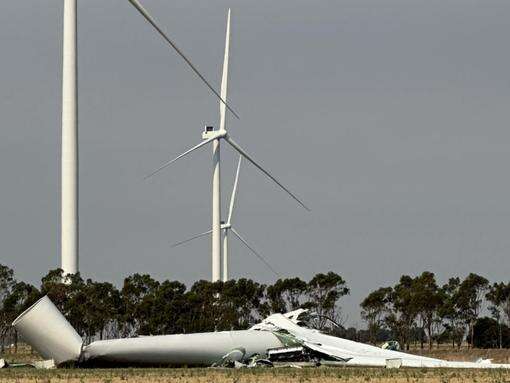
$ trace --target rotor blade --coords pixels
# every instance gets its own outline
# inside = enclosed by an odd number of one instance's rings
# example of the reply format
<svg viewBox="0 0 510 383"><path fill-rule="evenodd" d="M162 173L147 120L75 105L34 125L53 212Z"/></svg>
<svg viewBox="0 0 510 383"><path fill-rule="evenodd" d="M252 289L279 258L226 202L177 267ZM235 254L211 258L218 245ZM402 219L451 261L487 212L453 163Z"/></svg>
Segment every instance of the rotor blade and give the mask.
<svg viewBox="0 0 510 383"><path fill-rule="evenodd" d="M240 234L233 228L231 228L232 231L237 238L260 260L278 277L281 277L281 274L274 269L258 252L254 250Z"/></svg>
<svg viewBox="0 0 510 383"><path fill-rule="evenodd" d="M236 196L237 190L240 171L240 168L242 160L242 156L240 154L239 158L236 173L233 189L230 201L227 224L231 224L231 220L235 203Z"/></svg>
<svg viewBox="0 0 510 383"><path fill-rule="evenodd" d="M143 179L147 179L153 176L176 161L197 149L203 146L216 139L217 138L213 137L203 141L197 145L188 150L172 160L169 161L165 163L157 169L145 177Z"/></svg>
<svg viewBox="0 0 510 383"><path fill-rule="evenodd" d="M141 4L138 0L129 0L130 2L138 11L156 30L171 46L185 61L194 72L206 85L221 101L232 113L235 117L239 119L239 117L237 114L226 102L192 63L177 46L163 31L156 23L155 21L145 8Z"/></svg>
<svg viewBox="0 0 510 383"><path fill-rule="evenodd" d="M225 140L237 151L255 166L286 192L304 208L308 211L310 211L310 209L296 196L287 188L283 185L273 176L261 166L257 163L249 156L245 150L240 147L237 143L228 136L224 136Z"/></svg>
<svg viewBox="0 0 510 383"><path fill-rule="evenodd" d="M194 240L208 235L212 233L212 230L209 230L209 231L196 235L183 241L178 242L172 245L171 248L176 247Z"/></svg>
<svg viewBox="0 0 510 383"><path fill-rule="evenodd" d="M222 77L221 88L221 98L226 101L227 100L228 80L229 53L230 41L230 21L231 9L228 10L226 35L225 46L224 60ZM224 103L220 101L220 130L225 130L226 126L226 108Z"/></svg>

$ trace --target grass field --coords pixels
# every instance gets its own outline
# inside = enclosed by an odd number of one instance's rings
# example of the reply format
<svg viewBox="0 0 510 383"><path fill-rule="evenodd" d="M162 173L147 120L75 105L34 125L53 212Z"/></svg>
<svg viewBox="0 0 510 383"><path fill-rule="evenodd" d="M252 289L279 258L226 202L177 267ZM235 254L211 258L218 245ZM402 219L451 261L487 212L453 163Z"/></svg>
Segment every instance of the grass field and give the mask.
<svg viewBox="0 0 510 383"><path fill-rule="evenodd" d="M107 382L113 383L130 382L159 382L202 383L210 382L225 383L266 383L315 382L319 383L332 382L359 383L364 382L398 383L419 382L437 383L484 382L510 383L510 371L490 370L443 370L409 369L391 370L371 368L320 367L318 368L293 368L225 369L198 368L192 369L173 369L169 368L149 369L134 368L130 369L121 368L117 369L73 369L37 370L30 368L17 368L0 370L0 382L29 382L38 383L55 382L74 382L78 383ZM510 350L468 350L464 349L457 351L445 348L423 353L431 356L456 360L474 360L479 357L494 358L494 362L507 362L510 355ZM17 354L8 353L1 357L11 362L26 362L39 358L26 347L21 347Z"/></svg>
<svg viewBox="0 0 510 383"><path fill-rule="evenodd" d="M401 383L414 382L444 383L449 382L493 382L497 383L510 382L510 372L497 371L449 370L430 370L410 369L394 370L358 368L306 368L300 369L288 368L255 369L233 370L201 369L130 369L78 370L74 369L62 370L13 369L0 371L0 382L74 382L78 383L85 382L159 382L202 383L210 382L221 383L267 383L315 382L319 383L332 382L344 382L348 383L367 382Z"/></svg>

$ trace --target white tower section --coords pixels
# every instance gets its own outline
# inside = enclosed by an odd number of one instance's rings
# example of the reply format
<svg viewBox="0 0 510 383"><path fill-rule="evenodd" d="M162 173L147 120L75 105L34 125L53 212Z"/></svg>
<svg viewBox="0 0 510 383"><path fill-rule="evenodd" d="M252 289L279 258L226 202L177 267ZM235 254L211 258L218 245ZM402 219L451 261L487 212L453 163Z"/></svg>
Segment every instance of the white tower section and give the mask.
<svg viewBox="0 0 510 383"><path fill-rule="evenodd" d="M223 246L223 282L227 282L229 279L229 257L228 259L229 251L228 245L229 237L229 229L225 230L224 229Z"/></svg>
<svg viewBox="0 0 510 383"><path fill-rule="evenodd" d="M63 82L62 105L62 141L61 164L61 267L64 271L64 275L78 272L79 268L78 263L78 158L77 115L78 111L77 98L77 0L64 0L64 22L63 45Z"/></svg>
<svg viewBox="0 0 510 383"><path fill-rule="evenodd" d="M213 159L212 202L212 282L220 281L221 265L221 205L220 162L220 139L213 140Z"/></svg>

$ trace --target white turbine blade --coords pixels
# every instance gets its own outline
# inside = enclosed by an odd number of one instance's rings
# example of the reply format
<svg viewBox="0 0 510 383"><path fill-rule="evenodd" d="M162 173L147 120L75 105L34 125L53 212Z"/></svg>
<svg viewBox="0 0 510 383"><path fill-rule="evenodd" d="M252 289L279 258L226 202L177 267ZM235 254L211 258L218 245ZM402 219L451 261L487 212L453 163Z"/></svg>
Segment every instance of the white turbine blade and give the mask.
<svg viewBox="0 0 510 383"><path fill-rule="evenodd" d="M231 221L234 207L235 203L236 196L240 172L240 168L242 160L242 156L240 154L239 158L236 173L233 189L230 201L227 224L231 224Z"/></svg>
<svg viewBox="0 0 510 383"><path fill-rule="evenodd" d="M237 143L228 136L224 136L225 140L237 151L255 166L286 192L304 208L308 211L310 211L310 209L295 195L287 188L282 184L280 182L253 159L249 156L245 150L240 147Z"/></svg>
<svg viewBox="0 0 510 383"><path fill-rule="evenodd" d="M282 276L281 275L281 274L276 271L257 251L253 249L241 235L233 228L231 228L232 231L237 238L260 260L278 277Z"/></svg>
<svg viewBox="0 0 510 383"><path fill-rule="evenodd" d="M216 139L217 138L213 137L203 141L197 145L188 150L177 157L165 163L157 169L145 177L143 179L147 179L153 176L176 161L197 149L203 146Z"/></svg>
<svg viewBox="0 0 510 383"><path fill-rule="evenodd" d="M192 63L177 46L163 31L156 23L155 21L145 8L144 8L138 0L129 0L130 2L139 12L156 30L165 40L185 61L194 72L219 99L232 112L234 116L239 119L239 117L237 114L226 102Z"/></svg>
<svg viewBox="0 0 510 383"><path fill-rule="evenodd" d="M194 240L208 235L211 234L212 230L209 230L209 231L199 234L185 240L172 244L171 248L179 246L192 241Z"/></svg>
<svg viewBox="0 0 510 383"><path fill-rule="evenodd" d="M221 98L226 101L227 100L228 80L229 55L230 39L230 21L231 9L228 10L226 35L225 46L224 60L222 77L221 88ZM226 126L226 107L224 102L220 102L220 130L225 130Z"/></svg>

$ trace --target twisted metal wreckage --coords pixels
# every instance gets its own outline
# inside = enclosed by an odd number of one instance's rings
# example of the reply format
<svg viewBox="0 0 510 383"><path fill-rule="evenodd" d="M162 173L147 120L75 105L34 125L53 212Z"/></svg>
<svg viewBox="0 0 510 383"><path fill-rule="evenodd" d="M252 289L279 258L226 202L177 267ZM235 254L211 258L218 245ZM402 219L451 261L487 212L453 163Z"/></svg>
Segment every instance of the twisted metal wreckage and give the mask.
<svg viewBox="0 0 510 383"><path fill-rule="evenodd" d="M312 362L312 366L322 363L345 366L361 366L395 368L404 367L435 368L474 368L478 369L499 368L510 369L510 364L494 364L489 360L480 360L476 362L466 362L448 361L409 354L385 349L324 334L317 330L307 327L303 320L307 315L307 310L298 310L284 314L273 314L248 330L153 336L97 341L85 346L83 340L46 295L19 316L13 323L14 328L20 333L24 340L50 362L42 365L44 367L73 362L80 366L117 366L124 365L153 366L225 366L240 367L271 366L278 363Z"/></svg>

